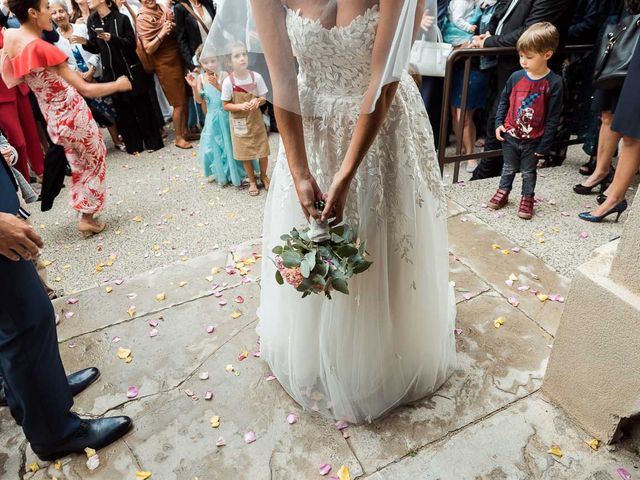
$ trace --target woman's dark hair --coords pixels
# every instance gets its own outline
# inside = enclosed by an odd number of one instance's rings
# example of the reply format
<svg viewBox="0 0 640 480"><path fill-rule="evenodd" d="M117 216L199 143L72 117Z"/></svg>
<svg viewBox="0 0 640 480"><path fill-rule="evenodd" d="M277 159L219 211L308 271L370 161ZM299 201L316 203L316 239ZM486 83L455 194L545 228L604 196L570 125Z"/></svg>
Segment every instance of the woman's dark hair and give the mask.
<svg viewBox="0 0 640 480"><path fill-rule="evenodd" d="M626 0L625 2L627 10L632 14L635 15L640 13L640 0Z"/></svg>
<svg viewBox="0 0 640 480"><path fill-rule="evenodd" d="M119 12L119 9L115 1L116 0L106 0L106 2L105 2L108 8L113 12Z"/></svg>
<svg viewBox="0 0 640 480"><path fill-rule="evenodd" d="M32 8L39 12L41 0L8 0L8 6L9 10L13 13L21 24L25 23L29 19L28 10Z"/></svg>
<svg viewBox="0 0 640 480"><path fill-rule="evenodd" d="M78 4L76 0L70 0L72 11L72 12L70 16L70 21L71 23L75 23L78 19L82 17L82 13Z"/></svg>

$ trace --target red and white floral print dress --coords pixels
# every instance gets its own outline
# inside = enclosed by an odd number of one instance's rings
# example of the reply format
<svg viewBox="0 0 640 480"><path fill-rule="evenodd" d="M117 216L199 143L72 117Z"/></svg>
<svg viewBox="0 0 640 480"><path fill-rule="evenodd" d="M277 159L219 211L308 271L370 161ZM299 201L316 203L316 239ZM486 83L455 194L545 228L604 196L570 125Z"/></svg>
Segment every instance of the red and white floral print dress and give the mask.
<svg viewBox="0 0 640 480"><path fill-rule="evenodd" d="M24 81L34 93L47 123L47 129L52 141L63 147L72 172L71 203L74 209L81 213L94 214L101 212L105 199L106 149L99 129L83 97L59 75L47 68L67 62L67 57L61 50L41 39L36 39L26 45L16 57L3 59L2 74L8 84L14 84Z"/></svg>

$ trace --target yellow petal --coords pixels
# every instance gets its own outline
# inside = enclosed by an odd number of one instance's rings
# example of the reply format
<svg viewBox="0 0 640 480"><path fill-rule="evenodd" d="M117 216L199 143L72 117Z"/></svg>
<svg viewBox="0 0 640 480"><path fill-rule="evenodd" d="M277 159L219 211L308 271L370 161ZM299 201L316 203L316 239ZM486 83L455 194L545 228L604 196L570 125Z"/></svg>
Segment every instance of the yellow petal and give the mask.
<svg viewBox="0 0 640 480"><path fill-rule="evenodd" d="M155 297L157 301L164 301L166 298L166 294L163 292L160 293L155 296Z"/></svg>
<svg viewBox="0 0 640 480"><path fill-rule="evenodd" d="M509 277L510 280L514 282L518 281L518 277L514 274L512 273Z"/></svg>
<svg viewBox="0 0 640 480"><path fill-rule="evenodd" d="M561 458L563 455L562 449L558 446L554 445L548 450L548 453L558 457Z"/></svg>
<svg viewBox="0 0 640 480"><path fill-rule="evenodd" d="M124 361L126 364L127 362L127 364L132 362L132 356L127 357Z"/></svg>
<svg viewBox="0 0 640 480"><path fill-rule="evenodd" d="M210 422L212 428L218 428L220 425L220 417L216 415L215 415L211 417Z"/></svg>
<svg viewBox="0 0 640 480"><path fill-rule="evenodd" d="M494 320L494 327L496 328L500 328L500 326L504 325L506 320L504 317L500 317Z"/></svg>
<svg viewBox="0 0 640 480"><path fill-rule="evenodd" d="M238 269L245 267L245 263L241 261L235 264L236 268L240 268Z"/></svg>
<svg viewBox="0 0 640 480"><path fill-rule="evenodd" d="M229 220L233 220L235 218L235 214L231 212L227 214L228 221Z"/></svg>
<svg viewBox="0 0 640 480"><path fill-rule="evenodd" d="M136 312L136 311L135 307L131 306L127 311L127 314L128 312L130 318L133 318L135 316Z"/></svg>
<svg viewBox="0 0 640 480"><path fill-rule="evenodd" d="M53 465L55 469L60 470L61 470L62 466L61 462L62 461L58 460L53 464L55 465Z"/></svg>
<svg viewBox="0 0 640 480"><path fill-rule="evenodd" d="M216 266L212 268L211 273L214 275L218 274L222 270L221 268Z"/></svg>
<svg viewBox="0 0 640 480"><path fill-rule="evenodd" d="M504 255L508 255L512 252L509 250L508 250L504 249L506 250L502 250L502 252Z"/></svg>
<svg viewBox="0 0 640 480"><path fill-rule="evenodd" d="M121 347L119 347L117 353L117 357L124 360L131 356L132 351L129 349Z"/></svg>
<svg viewBox="0 0 640 480"><path fill-rule="evenodd" d="M103 270L104 265L105 264L101 263L96 266L96 271L98 272L102 272Z"/></svg>
<svg viewBox="0 0 640 480"><path fill-rule="evenodd" d="M213 282L213 276L206 276L205 279L209 282Z"/></svg>
<svg viewBox="0 0 640 480"><path fill-rule="evenodd" d="M544 236L545 234L545 232L544 231L540 231L535 234L535 235L539 237Z"/></svg>
<svg viewBox="0 0 640 480"><path fill-rule="evenodd" d="M348 467L342 465L338 472L337 471L339 480L351 480L350 473Z"/></svg>
<svg viewBox="0 0 640 480"><path fill-rule="evenodd" d="M544 302L548 300L548 295L541 293L539 293L536 295L538 299L542 302Z"/></svg>
<svg viewBox="0 0 640 480"><path fill-rule="evenodd" d="M140 216L134 216L132 220L139 223L140 222L142 221L142 217Z"/></svg>
<svg viewBox="0 0 640 480"><path fill-rule="evenodd" d="M70 269L71 267L71 265L69 264L65 264L63 267L64 270Z"/></svg>
<svg viewBox="0 0 640 480"><path fill-rule="evenodd" d="M48 260L43 260L42 263L44 267L46 267L50 266L53 262L54 261Z"/></svg>
<svg viewBox="0 0 640 480"><path fill-rule="evenodd" d="M492 249L499 250L501 249L501 246L497 244L493 244L492 247Z"/></svg>
<svg viewBox="0 0 640 480"><path fill-rule="evenodd" d="M39 465L35 462L31 464L30 464L28 468L30 472L36 472L40 469Z"/></svg>
<svg viewBox="0 0 640 480"><path fill-rule="evenodd" d="M136 475L136 480L146 480L152 477L152 473L148 471L137 471L135 475Z"/></svg>
<svg viewBox="0 0 640 480"><path fill-rule="evenodd" d="M113 289L113 287L109 286L108 286L105 289L107 294L108 293L112 293Z"/></svg>
<svg viewBox="0 0 640 480"><path fill-rule="evenodd" d="M242 315L241 312L237 311L234 311L231 315L232 318L235 319L239 318Z"/></svg>
<svg viewBox="0 0 640 480"><path fill-rule="evenodd" d="M183 287L187 285L189 283L185 281L181 281L179 284L179 287Z"/></svg>
<svg viewBox="0 0 640 480"><path fill-rule="evenodd" d="M234 368L232 364L228 364L225 368L226 371L229 372L233 372L234 370Z"/></svg>
<svg viewBox="0 0 640 480"><path fill-rule="evenodd" d="M87 458L89 458L96 455L96 450L93 449L89 447L86 447L84 450L87 456Z"/></svg>
<svg viewBox="0 0 640 480"><path fill-rule="evenodd" d="M121 230L117 229L115 232L116 235L120 235L121 234Z"/></svg>
<svg viewBox="0 0 640 480"><path fill-rule="evenodd" d="M545 243L545 238L541 237L538 239L538 243L542 244Z"/></svg>
<svg viewBox="0 0 640 480"><path fill-rule="evenodd" d="M596 450L598 449L600 445L600 441L597 439L594 438L589 441L585 442L594 450Z"/></svg>
<svg viewBox="0 0 640 480"><path fill-rule="evenodd" d="M152 246L152 250L155 251L159 251L161 248L161 246L157 244L155 244Z"/></svg>

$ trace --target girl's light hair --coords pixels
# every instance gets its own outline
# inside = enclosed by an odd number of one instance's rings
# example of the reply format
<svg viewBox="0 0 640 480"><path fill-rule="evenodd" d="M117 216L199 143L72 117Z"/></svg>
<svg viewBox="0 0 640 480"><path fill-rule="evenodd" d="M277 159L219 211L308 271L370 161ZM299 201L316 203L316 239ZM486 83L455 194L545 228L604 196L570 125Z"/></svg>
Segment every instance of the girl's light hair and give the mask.
<svg viewBox="0 0 640 480"><path fill-rule="evenodd" d="M542 22L534 24L530 27L522 34L517 43L517 48L518 52L542 54L549 52L554 52L558 49L560 40L559 32L555 26L548 22Z"/></svg>

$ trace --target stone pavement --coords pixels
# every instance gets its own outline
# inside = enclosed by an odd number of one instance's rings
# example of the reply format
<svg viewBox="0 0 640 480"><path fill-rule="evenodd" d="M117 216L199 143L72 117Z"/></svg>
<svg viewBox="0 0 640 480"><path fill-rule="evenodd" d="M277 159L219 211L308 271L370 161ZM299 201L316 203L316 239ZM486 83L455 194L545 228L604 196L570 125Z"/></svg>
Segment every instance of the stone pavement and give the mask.
<svg viewBox="0 0 640 480"><path fill-rule="evenodd" d="M68 371L95 364L103 371L100 380L76 398L75 408L81 415L125 414L133 416L136 427L120 441L98 452L100 466L89 471L84 455L62 458L60 465L37 461L6 409L0 409L0 478L5 479L75 479L134 480L138 471L151 471L153 480L205 480L320 479L319 465L330 464L332 477L343 464L349 468L352 479L381 480L430 479L566 479L619 480L626 471L634 479L640 478L640 460L623 450L602 446L595 451L586 443L592 439L538 392L564 303L547 299L542 295L566 296L570 282L512 241L488 227L477 215L452 202L450 206L450 266L458 303L457 329L458 369L445 386L432 397L393 411L389 416L370 425L351 426L341 432L330 422L301 410L269 375L268 366L257 356L256 313L259 297L260 261L252 263L261 247L257 241L164 267L116 283L112 281L77 294L77 304L61 298L55 304L60 320L58 328L62 358ZM224 268L242 261L249 271L245 277ZM118 348L131 349L130 364L117 357ZM244 442L246 432L254 432L258 440L248 445ZM136 398L127 398L127 390L134 385L139 392ZM555 445L563 451L562 458L547 452ZM290 425L285 418L294 412L300 421ZM220 417L220 426L213 429L210 420L215 415ZM504 316L505 323L497 329L493 321ZM211 400L204 399L207 390L214 392ZM215 446L221 436L227 445Z"/></svg>

